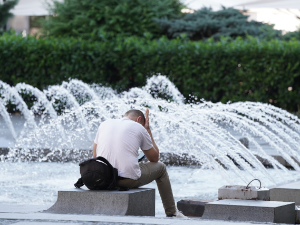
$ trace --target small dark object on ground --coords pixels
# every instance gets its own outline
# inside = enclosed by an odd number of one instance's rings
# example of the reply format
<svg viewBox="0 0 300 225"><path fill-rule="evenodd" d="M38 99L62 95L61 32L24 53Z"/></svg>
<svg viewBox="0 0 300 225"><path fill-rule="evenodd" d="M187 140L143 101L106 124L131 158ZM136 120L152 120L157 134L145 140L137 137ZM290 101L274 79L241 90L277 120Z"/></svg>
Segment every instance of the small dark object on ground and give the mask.
<svg viewBox="0 0 300 225"><path fill-rule="evenodd" d="M195 200L181 200L177 202L177 206L178 210L182 211L182 212L185 216L192 217L202 217L203 214L205 209L205 204L212 201L199 199L198 200L194 199Z"/></svg>

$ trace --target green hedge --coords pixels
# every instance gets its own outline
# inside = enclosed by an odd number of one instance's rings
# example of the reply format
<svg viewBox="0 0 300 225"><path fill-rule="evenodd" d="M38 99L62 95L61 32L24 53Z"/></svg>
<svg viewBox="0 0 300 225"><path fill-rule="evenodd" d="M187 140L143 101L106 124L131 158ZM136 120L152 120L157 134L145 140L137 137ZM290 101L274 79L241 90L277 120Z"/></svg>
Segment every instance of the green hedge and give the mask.
<svg viewBox="0 0 300 225"><path fill-rule="evenodd" d="M193 42L181 39L170 40L163 38L155 41L145 38L117 38L113 41L93 43L74 39L37 39L29 37L25 38L12 35L5 35L0 38L0 80L15 86L18 82L24 82L42 89L49 85L58 84L70 78L76 78L88 83L100 83L114 87L121 91L136 86L144 86L148 77L155 73L160 73L168 76L186 97L190 94L215 102L220 101L224 102L231 101L253 101L268 102L272 100L272 104L293 111L297 111L300 104L299 96L300 92L300 43L296 41L285 42L276 40L267 42L251 38L245 40L239 39L230 42L224 39L219 42ZM293 90L289 91L290 86Z"/></svg>

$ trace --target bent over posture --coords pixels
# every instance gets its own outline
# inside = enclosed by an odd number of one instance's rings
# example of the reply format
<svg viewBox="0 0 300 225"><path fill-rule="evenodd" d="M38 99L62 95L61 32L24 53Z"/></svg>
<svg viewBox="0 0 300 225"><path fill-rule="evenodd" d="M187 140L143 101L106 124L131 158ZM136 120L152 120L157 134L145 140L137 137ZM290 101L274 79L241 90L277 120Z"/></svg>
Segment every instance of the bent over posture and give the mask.
<svg viewBox="0 0 300 225"><path fill-rule="evenodd" d="M93 157L101 156L107 159L112 165L114 167L118 169L118 186L128 188L137 188L147 184L155 180L162 200L166 215L170 217L188 218L176 209L170 182L166 167L162 162L158 162L159 158L159 150L153 138L149 124L149 109L146 109L146 118L140 110L128 110L122 119L111 119L107 120L100 125L93 146ZM138 163L138 151L140 147L150 162L144 163Z"/></svg>

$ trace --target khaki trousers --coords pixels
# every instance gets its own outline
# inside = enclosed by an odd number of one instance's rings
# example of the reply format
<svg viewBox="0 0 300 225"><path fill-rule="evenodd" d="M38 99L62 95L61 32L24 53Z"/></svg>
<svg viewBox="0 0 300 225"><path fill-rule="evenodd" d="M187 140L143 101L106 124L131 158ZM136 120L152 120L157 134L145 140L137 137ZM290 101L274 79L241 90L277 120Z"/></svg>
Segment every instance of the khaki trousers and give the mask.
<svg viewBox="0 0 300 225"><path fill-rule="evenodd" d="M133 188L137 188L141 186L145 185L155 180L157 184L158 188L162 201L165 211L166 215L173 215L176 213L176 209L173 195L169 178L166 168L165 164L161 162L148 162L146 163L141 163L139 164L141 172L141 176L138 180L128 179L119 180L118 182L118 186L120 187Z"/></svg>

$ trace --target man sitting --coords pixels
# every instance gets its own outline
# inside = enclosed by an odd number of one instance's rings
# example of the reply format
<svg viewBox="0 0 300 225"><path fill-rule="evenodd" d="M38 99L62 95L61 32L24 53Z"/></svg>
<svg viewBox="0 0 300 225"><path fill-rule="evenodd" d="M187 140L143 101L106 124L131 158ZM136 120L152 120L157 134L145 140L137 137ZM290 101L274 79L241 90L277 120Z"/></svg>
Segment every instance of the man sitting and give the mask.
<svg viewBox="0 0 300 225"><path fill-rule="evenodd" d="M93 147L93 157L101 156L107 159L112 165L114 167L118 169L118 186L128 188L137 188L147 184L155 180L157 184L158 188L167 217L188 218L176 209L170 182L166 167L162 162L159 162L159 150L153 138L149 124L149 109L146 109L146 118L140 110L133 110L135 109L127 111L122 119L111 119L107 120L100 125L97 132ZM138 151L140 147L150 162L144 163L138 163Z"/></svg>

